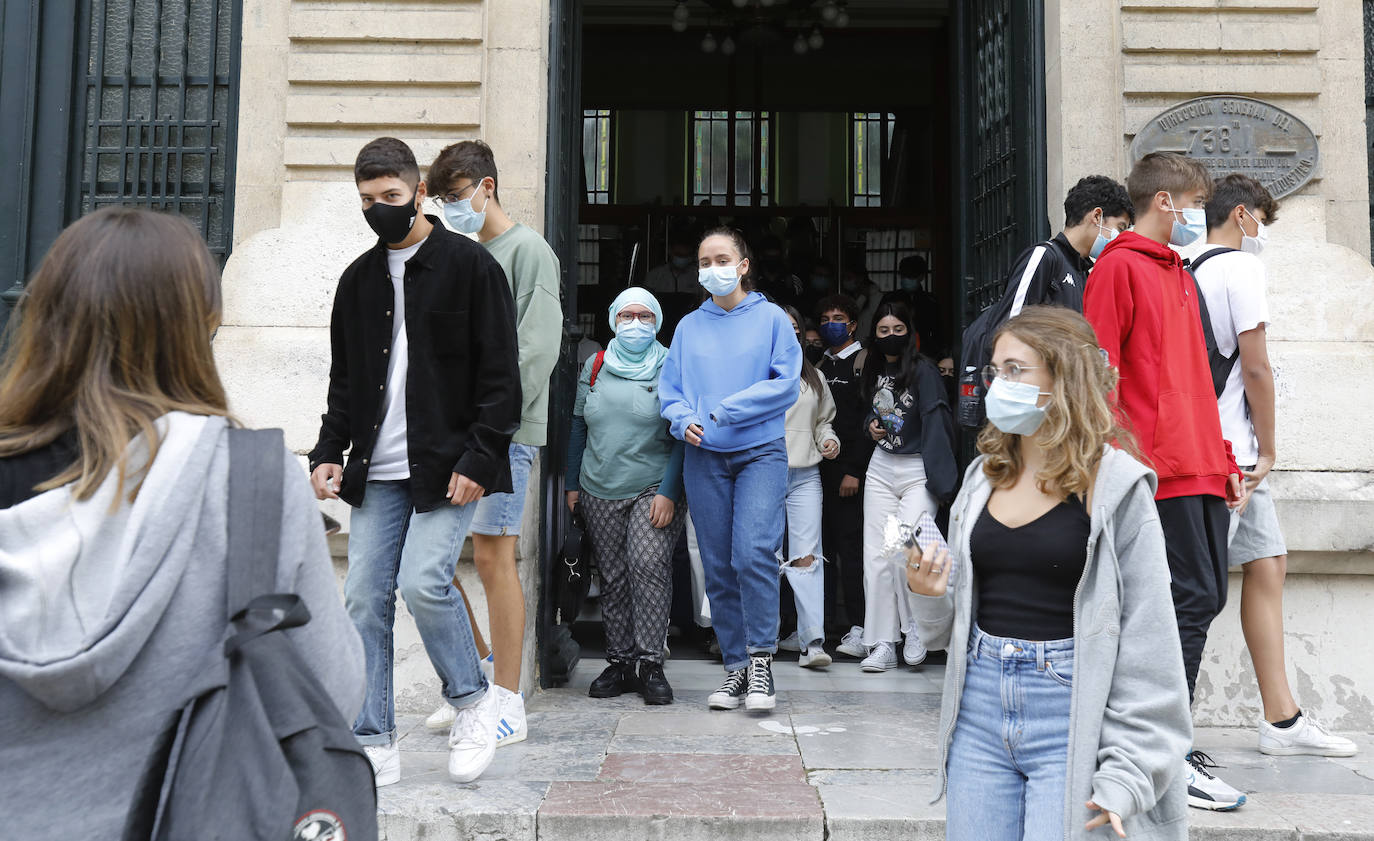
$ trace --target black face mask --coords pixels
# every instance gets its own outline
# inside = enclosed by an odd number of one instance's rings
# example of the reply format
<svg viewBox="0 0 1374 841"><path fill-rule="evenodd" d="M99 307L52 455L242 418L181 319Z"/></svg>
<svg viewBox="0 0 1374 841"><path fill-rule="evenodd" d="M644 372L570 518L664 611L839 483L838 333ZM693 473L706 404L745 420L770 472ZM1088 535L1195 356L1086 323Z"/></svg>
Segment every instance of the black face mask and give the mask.
<svg viewBox="0 0 1374 841"><path fill-rule="evenodd" d="M885 356L900 357L907 349L910 343L910 335L889 335L876 338L874 343L877 350Z"/></svg>
<svg viewBox="0 0 1374 841"><path fill-rule="evenodd" d="M817 365L823 360L825 353L825 348L821 346L807 345L804 349L804 354L807 360L813 365Z"/></svg>
<svg viewBox="0 0 1374 841"><path fill-rule="evenodd" d="M363 212L365 219L374 232L388 244L395 244L404 241L409 234L419 213L414 204L414 194L408 203L401 205L387 205L377 200Z"/></svg>

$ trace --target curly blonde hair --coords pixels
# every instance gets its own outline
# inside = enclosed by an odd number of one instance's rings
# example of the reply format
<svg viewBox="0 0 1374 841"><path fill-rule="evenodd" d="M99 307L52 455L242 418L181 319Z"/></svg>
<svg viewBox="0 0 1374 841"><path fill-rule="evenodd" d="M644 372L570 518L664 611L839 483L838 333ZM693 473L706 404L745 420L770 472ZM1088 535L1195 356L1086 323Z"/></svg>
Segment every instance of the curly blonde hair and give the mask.
<svg viewBox="0 0 1374 841"><path fill-rule="evenodd" d="M1052 378L1051 397L1038 438L1046 454L1046 465L1036 477L1041 492L1086 495L1102 457L1104 445L1115 445L1133 453L1134 445L1128 431L1120 425L1109 398L1117 384L1118 374L1105 360L1090 324L1078 313L1062 307L1031 306L1003 325L995 334L994 343L1004 335L1011 335L1039 353ZM982 469L995 488L1012 487L1023 471L1019 435L1004 433L988 422L977 439L978 450L986 456Z"/></svg>

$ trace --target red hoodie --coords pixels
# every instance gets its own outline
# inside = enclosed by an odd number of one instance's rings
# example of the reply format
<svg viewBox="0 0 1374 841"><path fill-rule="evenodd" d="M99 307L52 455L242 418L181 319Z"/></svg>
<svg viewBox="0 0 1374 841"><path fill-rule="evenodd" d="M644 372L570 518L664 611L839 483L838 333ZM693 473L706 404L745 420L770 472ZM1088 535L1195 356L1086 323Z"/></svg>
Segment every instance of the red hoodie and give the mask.
<svg viewBox="0 0 1374 841"><path fill-rule="evenodd" d="M1167 246L1128 230L1108 244L1087 279L1083 312L1119 373L1118 407L1142 452L1159 476L1156 500L1198 495L1227 496L1228 474L1239 472L1222 432L1201 323L1195 285L1177 252Z"/></svg>

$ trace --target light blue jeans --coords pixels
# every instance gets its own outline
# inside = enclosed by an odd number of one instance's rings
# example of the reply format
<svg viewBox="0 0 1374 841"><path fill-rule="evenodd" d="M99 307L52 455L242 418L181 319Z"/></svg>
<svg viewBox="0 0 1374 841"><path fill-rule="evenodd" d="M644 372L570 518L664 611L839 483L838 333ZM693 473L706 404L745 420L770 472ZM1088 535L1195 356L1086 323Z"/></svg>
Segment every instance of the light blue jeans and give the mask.
<svg viewBox="0 0 1374 841"><path fill-rule="evenodd" d="M803 647L819 646L824 638L824 578L821 523L823 494L818 465L800 468L789 468L785 506L786 514L786 557L779 551L777 558L792 590L797 614L797 634ZM814 561L808 567L796 567L791 563L813 555Z"/></svg>
<svg viewBox="0 0 1374 841"><path fill-rule="evenodd" d="M414 619L429 658L442 683L442 694L451 705L461 708L480 701L487 689L463 599L451 582L477 505L447 506L425 513L415 513L408 480L367 482L363 505L352 512L345 594L346 608L362 639L365 653L367 689L363 707L352 729L362 745L387 745L395 741L393 672L394 668L393 628L396 593L398 589Z"/></svg>
<svg viewBox="0 0 1374 841"><path fill-rule="evenodd" d="M975 626L972 630L963 692L947 763L947 841L1037 841L1064 837L1067 759L1074 658L1073 639L1035 643L986 635ZM1091 817L1085 807L1081 810L1084 823Z"/></svg>

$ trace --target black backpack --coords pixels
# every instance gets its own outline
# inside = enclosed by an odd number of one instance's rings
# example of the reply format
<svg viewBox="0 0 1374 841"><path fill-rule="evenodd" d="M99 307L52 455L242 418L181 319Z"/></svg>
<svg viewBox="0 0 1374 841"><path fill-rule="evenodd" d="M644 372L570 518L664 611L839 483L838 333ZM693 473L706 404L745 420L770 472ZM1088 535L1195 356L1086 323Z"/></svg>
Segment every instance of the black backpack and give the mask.
<svg viewBox="0 0 1374 841"><path fill-rule="evenodd" d="M281 430L229 430L230 467L228 501L228 602L230 618L223 647L191 685L212 687L191 699L177 714L159 740L134 800L124 835L125 841L178 841L189 838L234 841L374 841L378 838L376 791L370 762L332 701L284 630L305 625L311 616L298 594L275 593L285 449Z"/></svg>
<svg viewBox="0 0 1374 841"><path fill-rule="evenodd" d="M1230 356L1222 354L1218 348L1206 299L1197 280L1196 271L1205 262L1216 255L1238 251L1225 246L1208 251L1189 263L1184 264L1192 279L1197 297L1200 316L1215 396L1220 397L1239 356L1239 345Z"/></svg>

